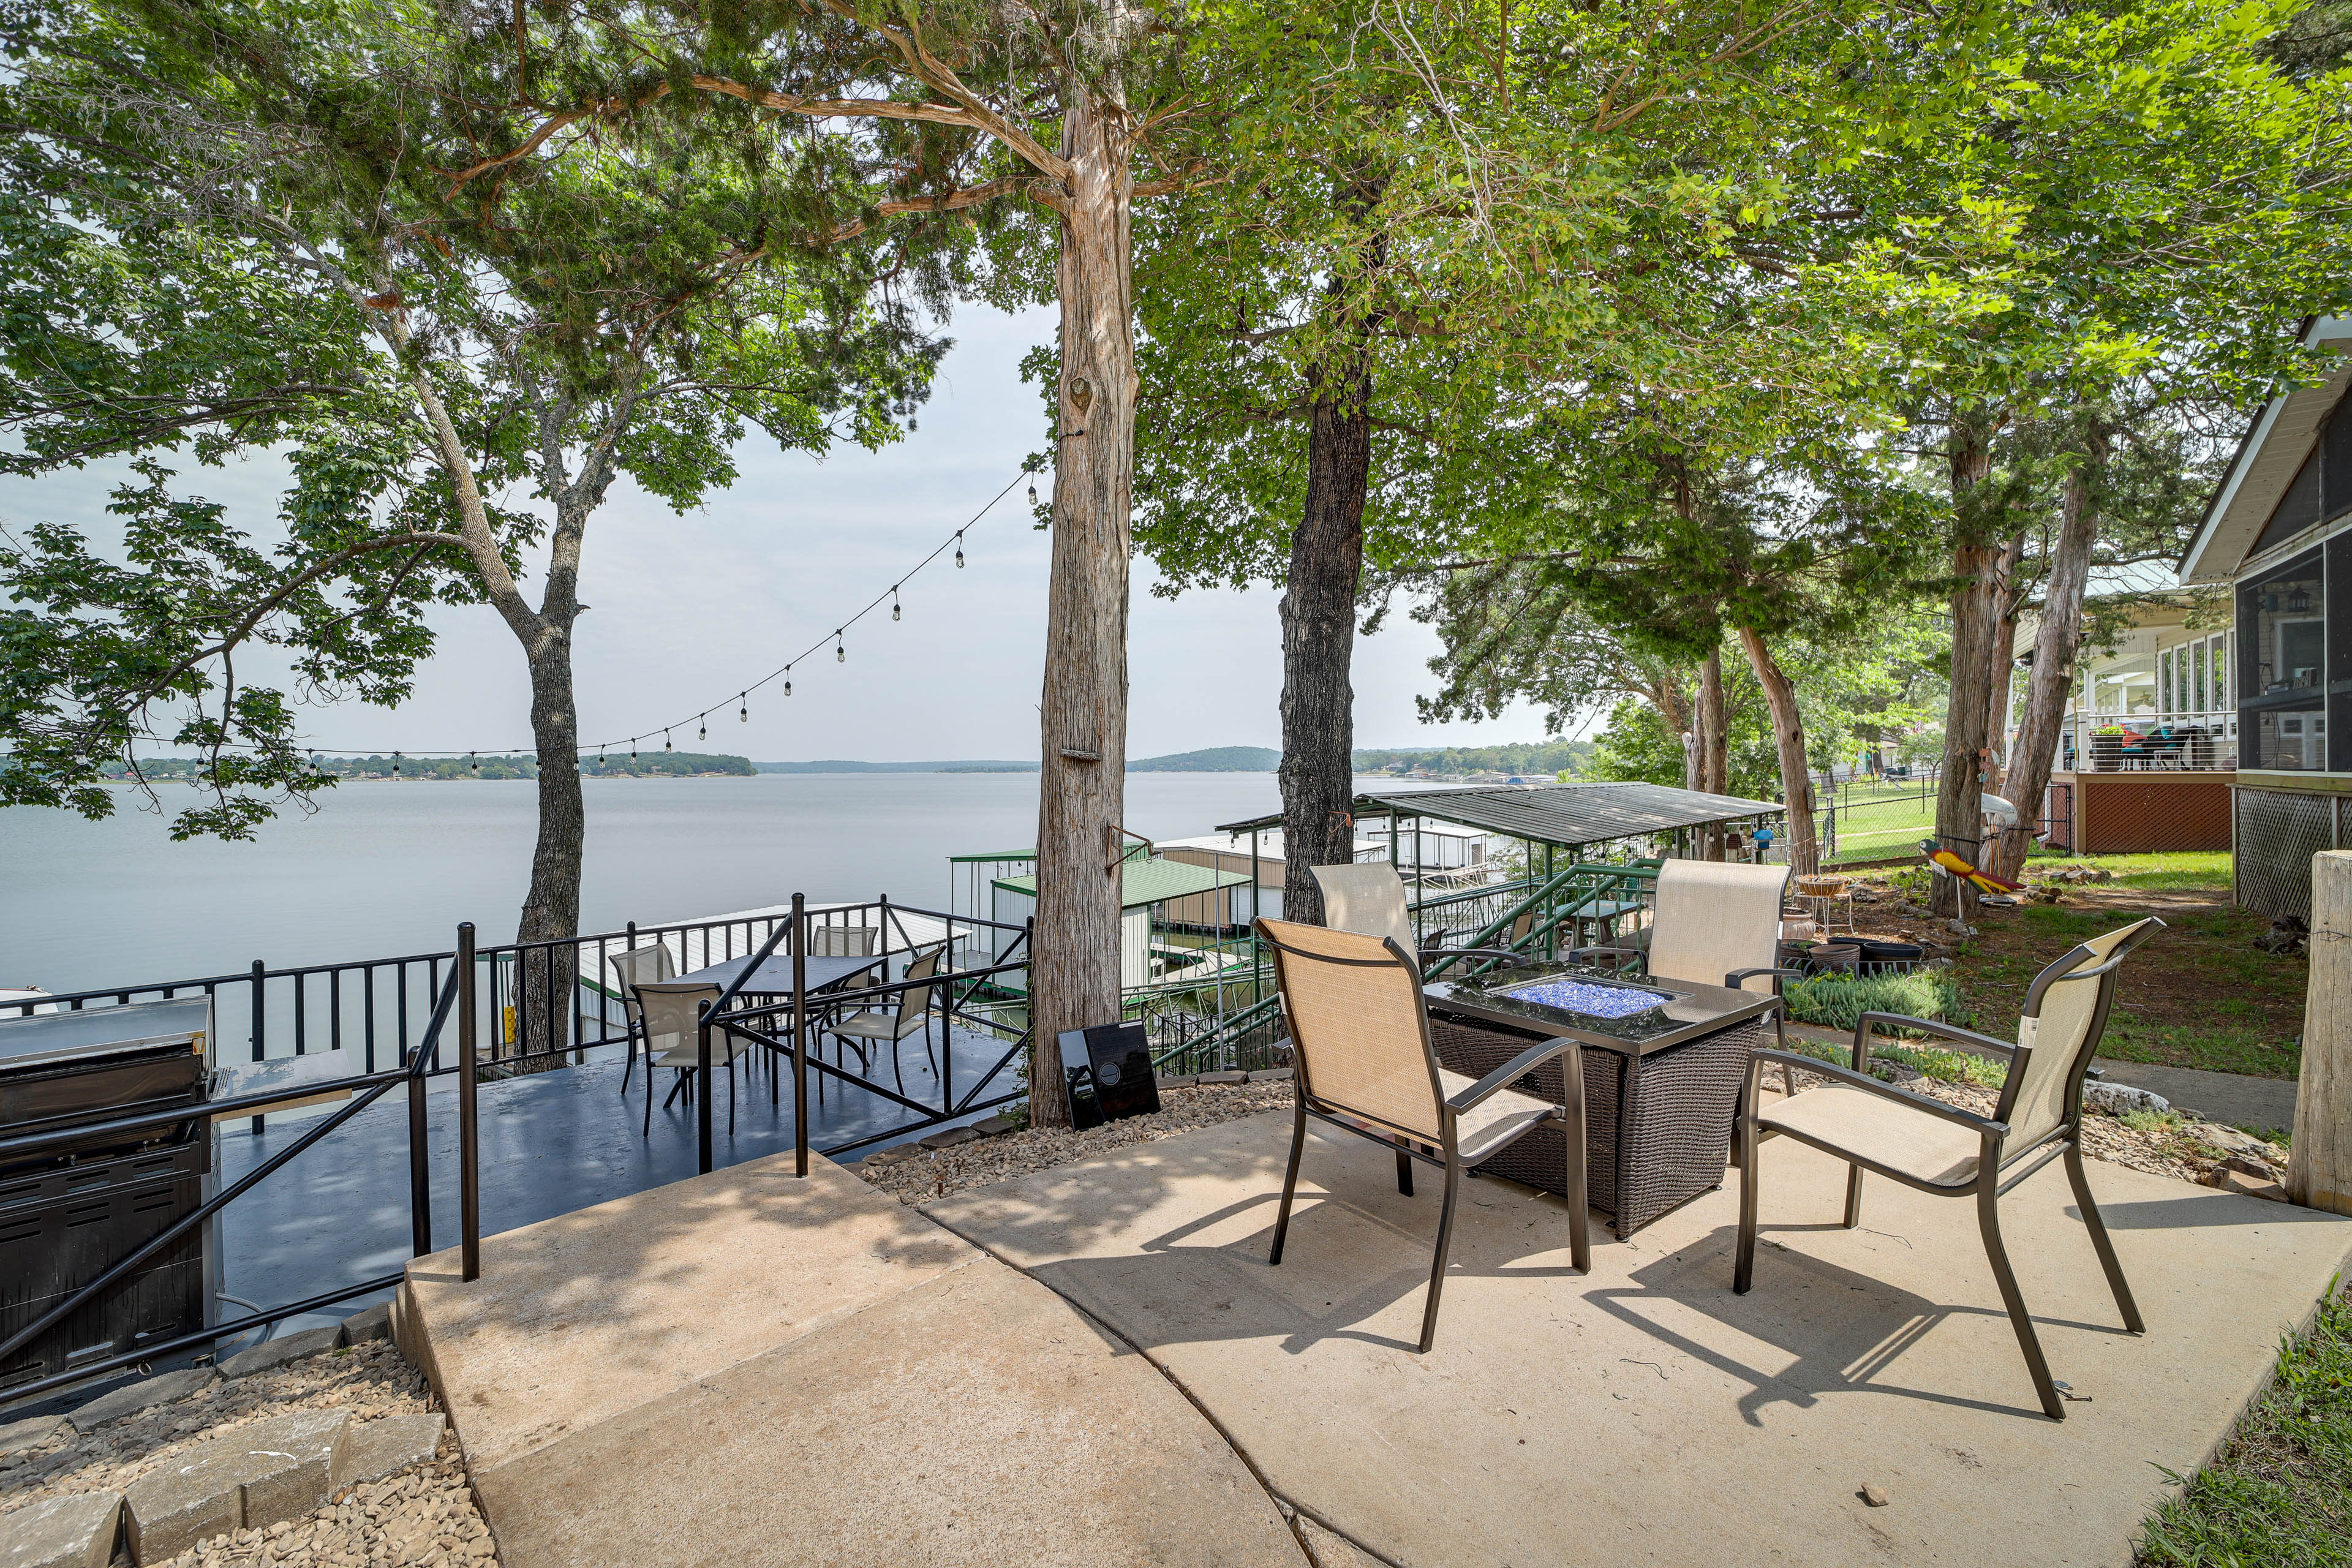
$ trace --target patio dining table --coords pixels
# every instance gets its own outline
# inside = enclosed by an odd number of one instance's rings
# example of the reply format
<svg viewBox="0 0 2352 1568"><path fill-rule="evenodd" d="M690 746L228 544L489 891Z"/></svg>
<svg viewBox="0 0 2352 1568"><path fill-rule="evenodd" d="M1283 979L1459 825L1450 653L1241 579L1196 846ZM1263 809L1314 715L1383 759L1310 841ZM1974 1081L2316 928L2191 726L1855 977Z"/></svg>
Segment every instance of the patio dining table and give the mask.
<svg viewBox="0 0 2352 1568"><path fill-rule="evenodd" d="M1475 1079L1502 1066L1538 1038L1572 1038L1581 1046L1589 1198L1621 1239L1681 1204L1724 1183L1750 1048L1773 1043L1774 995L1674 980L1650 980L1549 964L1502 968L1476 976L1431 983L1425 992L1433 1044L1444 1067ZM1548 1129L1522 1139L1480 1169L1549 1191L1560 1190L1563 1152L1559 1130ZM1530 1075L1529 1091L1558 1103L1564 1092L1564 1067L1556 1059Z"/></svg>
<svg viewBox="0 0 2352 1568"><path fill-rule="evenodd" d="M812 995L835 987L860 973L883 968L885 955L851 956L811 955L803 960L807 988ZM794 958L789 953L777 953L767 958L745 982L739 994L790 998L794 993ZM677 977L667 984L714 984L723 988L732 984L751 962L751 954L729 959Z"/></svg>

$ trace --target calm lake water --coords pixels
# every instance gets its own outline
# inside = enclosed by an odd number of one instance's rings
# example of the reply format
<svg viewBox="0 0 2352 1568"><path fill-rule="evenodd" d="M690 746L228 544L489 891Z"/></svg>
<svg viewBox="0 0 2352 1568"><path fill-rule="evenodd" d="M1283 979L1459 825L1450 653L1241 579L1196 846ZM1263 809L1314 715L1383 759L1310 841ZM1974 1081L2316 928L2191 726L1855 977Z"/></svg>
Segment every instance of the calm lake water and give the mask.
<svg viewBox="0 0 2352 1568"><path fill-rule="evenodd" d="M32 984L55 992L228 973L264 958L273 967L447 949L458 921L474 920L485 942L511 940L536 829L530 781L402 782L347 782L322 795L316 814L282 816L250 844L171 843L162 819L134 808L128 794L115 817L93 824L64 811L0 809L0 985ZM1035 834L1037 774L764 774L751 778L588 781L583 931L786 902L795 890L819 900L889 896L929 908L947 907L950 855L1027 848ZM1218 824L1279 809L1273 773L1138 773L1127 777L1127 826L1154 838L1203 834Z"/></svg>

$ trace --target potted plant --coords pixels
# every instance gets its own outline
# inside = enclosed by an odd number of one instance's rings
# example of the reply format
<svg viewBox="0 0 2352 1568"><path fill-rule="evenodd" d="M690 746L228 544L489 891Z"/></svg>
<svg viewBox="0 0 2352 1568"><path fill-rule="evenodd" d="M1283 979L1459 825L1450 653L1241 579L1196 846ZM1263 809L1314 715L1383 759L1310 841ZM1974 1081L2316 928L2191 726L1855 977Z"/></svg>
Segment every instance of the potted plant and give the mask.
<svg viewBox="0 0 2352 1568"><path fill-rule="evenodd" d="M2093 765L2095 771L2118 771L2120 752L2126 734L2126 728L2117 722L2100 726L2092 732Z"/></svg>

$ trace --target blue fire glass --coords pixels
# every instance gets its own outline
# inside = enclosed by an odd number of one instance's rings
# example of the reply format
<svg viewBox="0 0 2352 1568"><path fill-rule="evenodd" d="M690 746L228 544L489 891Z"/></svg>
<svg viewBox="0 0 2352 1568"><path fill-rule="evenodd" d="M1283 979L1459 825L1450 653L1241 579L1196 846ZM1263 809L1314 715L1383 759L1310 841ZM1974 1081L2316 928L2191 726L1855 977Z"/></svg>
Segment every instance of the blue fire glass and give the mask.
<svg viewBox="0 0 2352 1568"><path fill-rule="evenodd" d="M1550 1007L1601 1018L1623 1018L1660 1007L1670 998L1646 990L1593 984L1570 979L1556 978L1500 988L1498 994Z"/></svg>

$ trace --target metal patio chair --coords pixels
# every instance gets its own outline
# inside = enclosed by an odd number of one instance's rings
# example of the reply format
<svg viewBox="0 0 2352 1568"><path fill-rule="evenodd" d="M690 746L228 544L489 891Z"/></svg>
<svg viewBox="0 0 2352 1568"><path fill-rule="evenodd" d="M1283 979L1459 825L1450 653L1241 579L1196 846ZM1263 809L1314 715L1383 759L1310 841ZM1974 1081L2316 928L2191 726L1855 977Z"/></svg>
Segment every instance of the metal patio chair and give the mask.
<svg viewBox="0 0 2352 1568"><path fill-rule="evenodd" d="M1416 949L1406 889L1395 866L1385 862L1355 862L1309 868L1324 898L1324 923L1328 928L1394 940L1410 953Z"/></svg>
<svg viewBox="0 0 2352 1568"><path fill-rule="evenodd" d="M646 1036L642 1009L634 989L639 984L672 980L677 973L673 957L665 944L658 943L633 948L607 959L620 984L628 1052L621 1090L625 1097L637 1056L646 1048Z"/></svg>
<svg viewBox="0 0 2352 1568"><path fill-rule="evenodd" d="M1752 1283L1758 1207L1757 1145L1760 1135L1784 1134L1850 1163L1843 1226L1858 1226L1863 1174L1866 1169L1937 1196L1974 1197L1983 1245L2045 1415L2063 1420L2064 1410L2008 1258L1999 1228L1999 1198L2051 1163L2063 1157L2074 1198L2128 1332L2142 1332L2144 1323L2085 1178L2080 1138L2083 1083L2107 1020L2122 961L2165 922L2150 917L2078 945L2040 973L2029 989L2014 1045L1943 1023L1865 1012L1857 1022L1851 1070L1778 1050L1753 1052L1740 1137L1741 1195L1734 1291L1746 1294ZM1883 1082L1867 1074L1869 1042L1881 1024L1897 1025L2008 1058L2009 1074L1991 1117L1983 1117ZM1763 1065L1777 1058L1832 1080L1763 1110L1757 1100Z"/></svg>
<svg viewBox="0 0 2352 1568"><path fill-rule="evenodd" d="M937 1060L932 1058L929 1027L932 998L936 984L911 984L898 993L895 1005L873 1010L855 1011L831 1020L822 1031L835 1036L837 1055L844 1045L860 1056L862 1075L870 1072L868 1047L889 1044L898 1090L903 1096L905 1088L898 1059L898 1045L913 1033L923 1033L927 1057L937 1075ZM941 942L911 958L901 979L906 982L932 981L937 975L946 947Z"/></svg>
<svg viewBox="0 0 2352 1568"><path fill-rule="evenodd" d="M702 1005L719 1001L722 988L710 983L642 983L636 987L647 1037L648 1080L643 1136L649 1138L653 1094L653 1068L668 1067L677 1073L671 1090L663 1102L665 1109L688 1089L699 1065L698 1037ZM740 1037L730 1029L713 1028L711 1038L713 1066L725 1065L730 1083L729 1133L735 1131L737 1093L733 1066L735 1058L746 1048Z"/></svg>
<svg viewBox="0 0 2352 1568"><path fill-rule="evenodd" d="M1417 1159L1444 1167L1445 1181L1418 1350L1426 1352L1433 1343L1462 1173L1541 1126L1561 1125L1573 1265L1582 1273L1590 1270L1589 1217L1585 1194L1583 1089L1580 1049L1570 1039L1543 1040L1477 1081L1442 1068L1433 1047L1419 972L1409 946L1393 939L1260 918L1254 928L1274 955L1276 981L1290 1034L1296 1085L1294 1133L1268 1264L1281 1263L1310 1116L1395 1149L1400 1192L1412 1195L1411 1162ZM1512 1088L1555 1056L1564 1060L1564 1104L1556 1105Z"/></svg>
<svg viewBox="0 0 2352 1568"><path fill-rule="evenodd" d="M1670 858L1660 863L1647 949L1599 945L1570 950L1569 961L1588 963L1602 955L1631 962L1652 978L1745 990L1767 989L1779 997L1785 978L1802 978L1802 971L1778 967L1782 914L1790 872L1789 866ZM1776 1037L1785 1046L1785 1007L1774 1012ZM1784 1073L1784 1088L1794 1094L1793 1069Z"/></svg>

